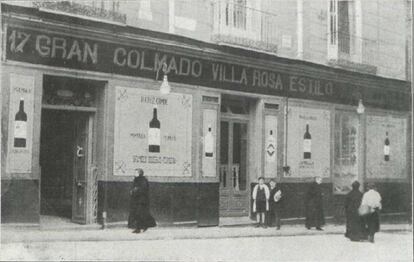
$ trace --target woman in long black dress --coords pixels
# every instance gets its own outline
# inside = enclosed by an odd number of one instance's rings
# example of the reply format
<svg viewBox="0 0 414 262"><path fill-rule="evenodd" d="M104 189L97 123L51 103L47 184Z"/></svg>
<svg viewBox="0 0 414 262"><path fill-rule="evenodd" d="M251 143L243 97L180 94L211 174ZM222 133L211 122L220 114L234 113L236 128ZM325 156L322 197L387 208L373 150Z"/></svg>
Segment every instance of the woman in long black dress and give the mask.
<svg viewBox="0 0 414 262"><path fill-rule="evenodd" d="M306 194L305 203L305 208L306 218L305 225L307 229L311 229L311 227L315 227L318 230L324 230L320 227L325 224L323 209L322 191L321 189L322 177L315 177L315 181L311 184L309 189Z"/></svg>
<svg viewBox="0 0 414 262"><path fill-rule="evenodd" d="M148 180L144 177L144 173L142 169L138 169L139 176L134 178L133 187L130 192L131 199L130 200L130 212L128 222L128 228L134 228L134 233L140 233L142 229L143 233L150 227L155 227L156 225L154 218L151 215L149 209L149 185Z"/></svg>
<svg viewBox="0 0 414 262"><path fill-rule="evenodd" d="M360 183L356 181L352 183L352 191L347 194L345 201L346 223L346 231L345 236L352 241L359 241L366 238L366 234L364 228L364 221L358 213L358 209L361 203L362 198L363 194L359 191Z"/></svg>

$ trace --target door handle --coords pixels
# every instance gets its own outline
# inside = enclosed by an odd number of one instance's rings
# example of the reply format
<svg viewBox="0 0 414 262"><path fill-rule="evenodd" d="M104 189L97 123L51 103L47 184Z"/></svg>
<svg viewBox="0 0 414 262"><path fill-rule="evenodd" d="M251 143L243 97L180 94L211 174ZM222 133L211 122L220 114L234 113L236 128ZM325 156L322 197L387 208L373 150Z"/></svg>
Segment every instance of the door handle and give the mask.
<svg viewBox="0 0 414 262"><path fill-rule="evenodd" d="M77 146L77 149L76 154L78 158L83 157L84 157L84 152L82 151L84 151L83 147Z"/></svg>

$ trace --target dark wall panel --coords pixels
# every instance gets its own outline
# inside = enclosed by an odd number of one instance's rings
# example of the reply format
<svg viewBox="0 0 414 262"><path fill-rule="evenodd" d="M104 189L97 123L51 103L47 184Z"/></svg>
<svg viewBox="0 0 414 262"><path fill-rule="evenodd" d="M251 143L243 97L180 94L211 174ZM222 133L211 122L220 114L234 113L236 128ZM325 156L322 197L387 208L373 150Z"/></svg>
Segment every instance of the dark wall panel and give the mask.
<svg viewBox="0 0 414 262"><path fill-rule="evenodd" d="M150 182L150 206L151 212L157 222L170 224L174 222L195 221L202 221L203 225L218 225L218 184L214 183L199 184L195 183L162 183ZM100 220L102 217L102 212L106 205L107 215L107 222L127 221L128 215L130 197L129 192L133 182L109 182L99 181L98 197L99 199L98 207Z"/></svg>
<svg viewBox="0 0 414 262"><path fill-rule="evenodd" d="M198 220L198 226L215 226L219 224L219 183L203 183L199 185L199 197Z"/></svg>
<svg viewBox="0 0 414 262"><path fill-rule="evenodd" d="M411 211L411 187L408 183L379 182L375 183L375 184L382 198L382 204L383 206L382 213L390 213L407 212Z"/></svg>
<svg viewBox="0 0 414 262"><path fill-rule="evenodd" d="M39 185L39 180L18 180L15 179L11 180L1 180L1 223L40 223Z"/></svg>

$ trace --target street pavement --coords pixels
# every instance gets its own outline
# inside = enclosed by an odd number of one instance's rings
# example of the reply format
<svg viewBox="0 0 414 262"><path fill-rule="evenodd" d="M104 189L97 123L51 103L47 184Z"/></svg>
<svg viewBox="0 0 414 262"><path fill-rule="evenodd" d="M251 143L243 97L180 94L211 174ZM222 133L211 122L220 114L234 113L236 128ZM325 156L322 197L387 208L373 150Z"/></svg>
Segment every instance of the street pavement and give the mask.
<svg viewBox="0 0 414 262"><path fill-rule="evenodd" d="M413 241L411 232L381 232L376 235L376 240L374 244L367 242L351 242L342 235L338 234L322 234L289 236L249 237L210 239L131 240L125 241L67 241L12 243L3 244L1 248L1 260L19 260L64 261L89 260L112 261L388 261L413 261L412 247ZM149 235L154 232L148 232Z"/></svg>
<svg viewBox="0 0 414 262"><path fill-rule="evenodd" d="M324 227L324 231L308 230L302 225L284 225L280 231L273 228L256 228L251 226L213 227L202 228L194 227L159 227L150 229L145 233L133 234L132 230L122 227L105 229L87 228L46 230L33 228L21 228L2 226L0 260L106 260L197 261L319 261L412 261L412 226L408 224L381 224L381 232L377 234L375 244L364 242L351 242L343 236L344 230L344 225L329 224Z"/></svg>

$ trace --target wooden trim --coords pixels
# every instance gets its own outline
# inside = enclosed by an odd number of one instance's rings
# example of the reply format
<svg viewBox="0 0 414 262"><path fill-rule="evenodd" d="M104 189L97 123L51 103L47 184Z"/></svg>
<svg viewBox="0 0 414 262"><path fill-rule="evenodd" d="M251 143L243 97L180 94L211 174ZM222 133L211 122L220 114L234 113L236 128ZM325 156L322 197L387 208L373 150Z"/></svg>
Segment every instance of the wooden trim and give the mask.
<svg viewBox="0 0 414 262"><path fill-rule="evenodd" d="M61 105L52 105L42 104L42 109L55 110L75 111L91 112L94 113L98 110L94 107L85 107L79 106Z"/></svg>

